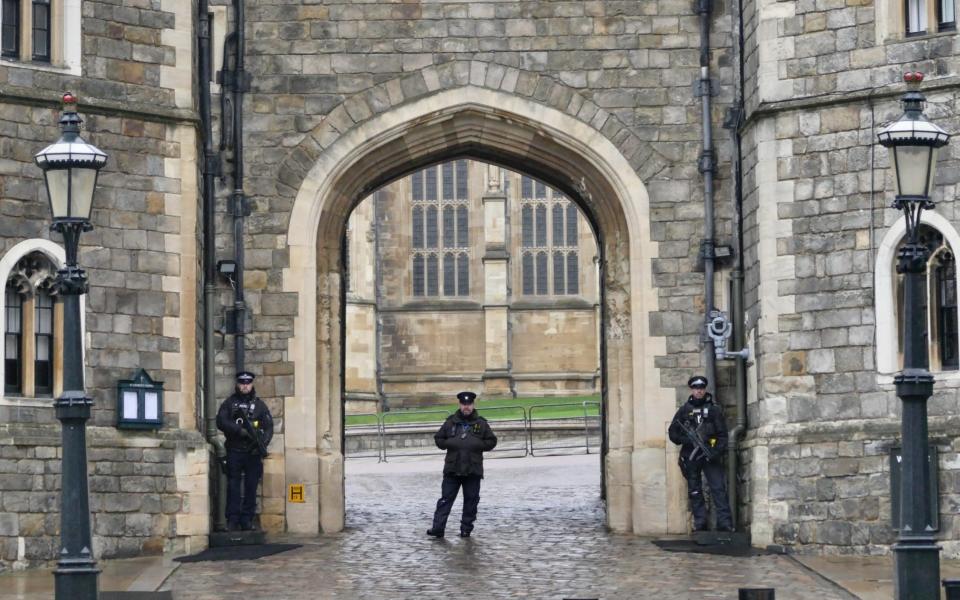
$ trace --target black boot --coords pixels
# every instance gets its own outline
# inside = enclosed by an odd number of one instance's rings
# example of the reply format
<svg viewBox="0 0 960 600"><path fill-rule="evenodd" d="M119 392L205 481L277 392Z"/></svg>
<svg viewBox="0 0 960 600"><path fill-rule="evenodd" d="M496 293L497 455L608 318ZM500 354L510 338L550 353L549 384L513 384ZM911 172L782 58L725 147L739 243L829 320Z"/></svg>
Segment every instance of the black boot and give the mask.
<svg viewBox="0 0 960 600"><path fill-rule="evenodd" d="M471 532L466 530L461 529L460 534L459 534L461 538L467 538L471 536Z"/></svg>
<svg viewBox="0 0 960 600"><path fill-rule="evenodd" d="M434 528L432 527L426 531L426 535L438 538L444 538L444 531L440 529Z"/></svg>

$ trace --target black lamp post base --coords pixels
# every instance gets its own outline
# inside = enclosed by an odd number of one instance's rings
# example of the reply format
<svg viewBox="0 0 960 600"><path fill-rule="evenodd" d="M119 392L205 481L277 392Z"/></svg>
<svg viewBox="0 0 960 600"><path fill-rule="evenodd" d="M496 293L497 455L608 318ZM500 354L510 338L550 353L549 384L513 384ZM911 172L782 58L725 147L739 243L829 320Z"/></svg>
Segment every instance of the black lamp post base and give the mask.
<svg viewBox="0 0 960 600"><path fill-rule="evenodd" d="M54 570L55 582L55 598L98 599L98 575L101 571L94 567L95 563L91 563L85 567L81 566L59 567Z"/></svg>
<svg viewBox="0 0 960 600"><path fill-rule="evenodd" d="M940 598L939 554L940 548L933 537L916 539L900 540L893 546L895 569L895 600L917 600L936 599Z"/></svg>

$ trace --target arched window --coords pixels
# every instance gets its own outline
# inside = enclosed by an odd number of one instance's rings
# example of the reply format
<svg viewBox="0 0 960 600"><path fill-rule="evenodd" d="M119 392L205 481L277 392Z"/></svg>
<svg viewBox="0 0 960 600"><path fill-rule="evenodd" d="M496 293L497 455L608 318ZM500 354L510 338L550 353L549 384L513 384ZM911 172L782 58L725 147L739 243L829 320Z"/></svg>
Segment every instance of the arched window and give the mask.
<svg viewBox="0 0 960 600"><path fill-rule="evenodd" d="M4 300L4 395L28 397L47 396L53 395L57 386L58 371L61 360L57 352L59 332L62 328L62 310L59 305L53 285L56 274L56 266L43 252L35 251L22 256L7 273Z"/></svg>
<svg viewBox="0 0 960 600"><path fill-rule="evenodd" d="M960 365L958 358L958 328L955 254L939 230L926 224L921 224L918 234L921 243L927 247L929 254L927 265L927 284L920 309L927 317L922 321L923 335L927 342L928 352L928 368L934 371L956 371ZM897 326L898 368L903 367L904 329L904 275L897 272L895 286ZM897 247L896 256L906 240L902 238Z"/></svg>

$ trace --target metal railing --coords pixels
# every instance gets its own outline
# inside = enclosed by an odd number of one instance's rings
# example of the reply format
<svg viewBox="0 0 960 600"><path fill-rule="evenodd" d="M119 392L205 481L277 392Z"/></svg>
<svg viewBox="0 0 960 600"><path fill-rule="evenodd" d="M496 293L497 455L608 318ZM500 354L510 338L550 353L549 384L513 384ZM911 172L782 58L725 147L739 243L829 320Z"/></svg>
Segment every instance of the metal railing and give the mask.
<svg viewBox="0 0 960 600"><path fill-rule="evenodd" d="M600 403L596 401L584 401L580 403L547 403L525 407L520 405L483 408L483 416L493 424L498 438L498 446L488 454L488 458L518 458L530 455L544 455L544 451L560 451L564 454L597 452L600 445ZM373 423L346 424L345 458L378 458L378 462L386 462L389 457L437 456L444 452L435 446L433 436L443 421L452 413L448 410L433 410L354 414L347 417L373 417ZM579 408L576 414L537 418L536 413L544 414L545 410L560 407ZM370 448L369 440L363 439L372 435L377 448ZM541 439L545 434L551 436L546 440ZM591 437L596 440L591 447Z"/></svg>
<svg viewBox="0 0 960 600"><path fill-rule="evenodd" d="M586 401L581 403L582 415L558 416L542 419L541 422L556 424L560 427L552 427L548 425L544 427L534 428L533 425L535 410L540 409L572 406L570 403L557 403L534 405L529 407L528 429L530 454L536 456L536 450L564 451L584 449L586 454L590 454L590 440L591 420L597 420L594 426L599 436L600 420L598 402ZM574 430L577 426L570 427L565 423L579 421L582 425L583 436L582 441L575 437L569 442L569 436L558 436L555 442L537 443L535 436L536 431ZM597 407L597 415L591 415L589 409L592 405Z"/></svg>

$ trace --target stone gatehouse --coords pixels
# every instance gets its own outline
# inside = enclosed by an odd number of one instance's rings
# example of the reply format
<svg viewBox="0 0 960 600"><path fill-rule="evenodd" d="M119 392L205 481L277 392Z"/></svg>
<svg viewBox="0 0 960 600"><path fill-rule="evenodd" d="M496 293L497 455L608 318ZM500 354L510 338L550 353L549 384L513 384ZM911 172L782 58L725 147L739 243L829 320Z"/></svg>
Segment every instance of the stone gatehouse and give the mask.
<svg viewBox="0 0 960 600"><path fill-rule="evenodd" d="M213 164L204 159L200 102L199 3L176 0L52 0L46 22L34 24L30 2L4 2L0 69L0 276L4 277L4 390L0 405L0 558L5 566L53 559L57 541L59 425L51 409L64 359L56 350L62 313L42 274L64 264L58 236L50 235L42 181L31 156L57 137L58 100L65 89L78 93L87 139L111 155L94 198L93 231L83 236L80 263L91 275L83 321L87 389L96 401L89 442L95 550L100 557L200 548L213 524L204 390L228 393L237 355L225 317L235 295L224 279L204 281L204 259L234 259L234 241L242 242L249 332L241 341L246 366L258 372L257 388L278 419L263 487L262 524L270 531L333 532L344 525L342 416L350 379L352 296L344 287L344 250L351 217L363 219L362 200L386 184L409 185L419 171L464 158L539 181L575 204L594 235L596 264L584 249L578 257L582 288L583 331L596 336L591 362L541 374L578 373L603 392L607 526L616 531L649 534L686 531L685 495L665 429L692 371L712 370L731 425L746 424L736 455L739 522L757 545L780 544L798 552L886 552L892 539L889 453L899 442L899 407L891 381L900 363L898 280L893 261L905 227L892 209L887 153L875 143L878 128L898 116L903 70L925 71L926 114L949 132L960 131L954 0L733 0L435 1L429 2L341 1L246 3L242 71L212 85L215 141L236 105L219 101L242 88L243 152L226 144L213 218L204 218L201 181ZM939 536L946 555L958 555L957 314L955 283L957 150L955 142L941 154L935 189L936 211L924 214L937 250L927 306L935 394L929 403L931 439L938 449ZM507 249L506 218L515 224L524 199L488 182L471 223L482 223L465 267L484 292L470 290L474 318L483 313L484 350L473 357L468 373L506 394L520 380L504 361L502 333L517 315L504 297L524 259ZM117 384L141 367L164 386L164 423L157 431L117 429ZM736 317L751 353L741 377L732 361L711 362L701 335L705 314L712 307ZM236 68L232 2L210 1L213 69ZM230 197L239 159L245 169L241 204ZM306 503L286 502L289 483L305 484ZM413 262L384 274L412 286ZM242 241L232 237L238 205L245 209ZM204 331L203 307L215 302L216 322ZM215 224L215 244L204 246L201 231ZM701 17L709 24L709 39L701 45Z"/></svg>

